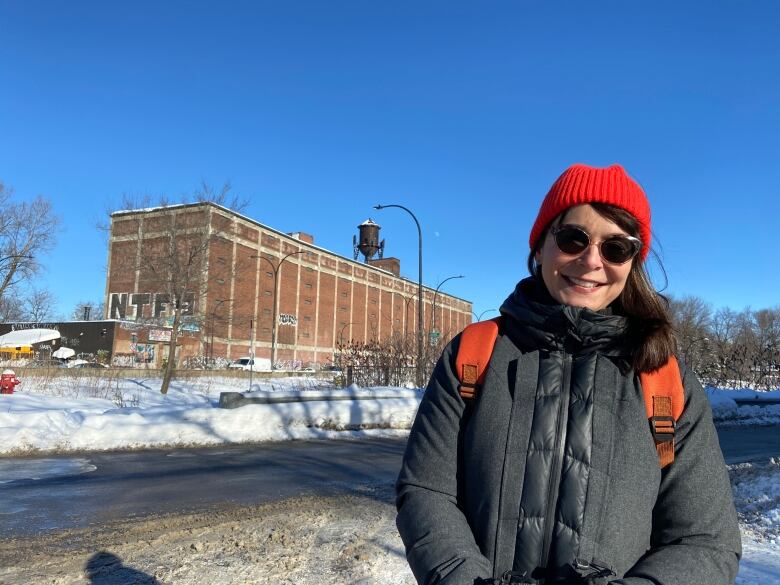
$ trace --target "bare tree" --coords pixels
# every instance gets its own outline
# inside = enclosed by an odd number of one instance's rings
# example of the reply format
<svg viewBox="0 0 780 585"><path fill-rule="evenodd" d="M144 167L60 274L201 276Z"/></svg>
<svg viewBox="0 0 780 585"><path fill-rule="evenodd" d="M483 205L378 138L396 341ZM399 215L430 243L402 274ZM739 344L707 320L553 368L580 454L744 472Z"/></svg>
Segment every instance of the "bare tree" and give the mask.
<svg viewBox="0 0 780 585"><path fill-rule="evenodd" d="M720 308L713 316L711 321L710 334L712 353L712 361L707 370L700 373L710 379L712 383L718 386L726 386L728 382L736 373L734 365L734 356L733 352L735 339L737 334L737 313L729 308Z"/></svg>
<svg viewBox="0 0 780 585"><path fill-rule="evenodd" d="M79 301L74 308L71 314L71 319L77 321L98 320L103 319L104 313L104 303L101 301Z"/></svg>
<svg viewBox="0 0 780 585"><path fill-rule="evenodd" d="M678 344L678 350L682 358L692 369L697 370L706 357L709 348L710 338L709 333L712 311L711 306L702 299L695 296L687 296L677 299L671 297L669 307L675 327L675 333Z"/></svg>
<svg viewBox="0 0 780 585"><path fill-rule="evenodd" d="M208 264L212 250L220 242L227 244L232 241L231 224L223 222L218 226L212 225L213 206L183 205L171 205L166 198L160 198L153 214L145 222L137 221L137 253L122 259L127 264L123 267L138 273L139 281L163 293L163 300L167 306L168 315L172 322L167 361L164 369L161 393L167 392L176 367L177 355L177 343L184 330L187 320L194 318L194 306L202 300L215 280L222 281L229 280L236 265L226 262ZM211 203L225 208L230 194L230 185L226 184L216 191L204 182L189 203ZM229 200L231 208L238 212L247 204L233 197ZM134 209L148 206L148 200L141 201L140 206L125 199L125 206Z"/></svg>
<svg viewBox="0 0 780 585"><path fill-rule="evenodd" d="M32 288L24 297L23 304L25 312L24 319L35 323L39 323L53 320L53 308L55 301L55 296L49 291L45 289L40 289Z"/></svg>
<svg viewBox="0 0 780 585"><path fill-rule="evenodd" d="M764 309L753 312L755 334L753 352L753 364L751 369L754 379L754 387L769 390L777 385L780 365L780 309Z"/></svg>
<svg viewBox="0 0 780 585"><path fill-rule="evenodd" d="M0 298L0 322L9 322L20 321L24 319L24 311L23 302L15 290L13 288L5 292L7 293Z"/></svg>
<svg viewBox="0 0 780 585"><path fill-rule="evenodd" d="M54 213L50 201L40 195L31 201L18 203L13 200L13 190L0 182L0 249L0 301L18 282L28 279L38 272L40 267L39 258L42 253L48 251L54 245L59 219Z"/></svg>

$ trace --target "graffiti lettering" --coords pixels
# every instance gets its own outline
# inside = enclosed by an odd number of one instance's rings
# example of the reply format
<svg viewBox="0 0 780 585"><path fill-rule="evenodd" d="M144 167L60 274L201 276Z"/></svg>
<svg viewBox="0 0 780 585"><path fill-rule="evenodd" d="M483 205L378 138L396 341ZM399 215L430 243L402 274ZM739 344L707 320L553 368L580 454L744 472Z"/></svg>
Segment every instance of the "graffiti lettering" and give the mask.
<svg viewBox="0 0 780 585"><path fill-rule="evenodd" d="M139 316L143 315L143 306L150 304L151 300L151 293L143 293L141 294L133 294L131 304L136 307L135 311L135 315Z"/></svg>
<svg viewBox="0 0 780 585"><path fill-rule="evenodd" d="M118 367L133 367L135 358L134 354L115 354L112 358L112 365Z"/></svg>
<svg viewBox="0 0 780 585"><path fill-rule="evenodd" d="M124 293L119 294L117 293L111 294L109 318L114 319L125 319L127 315L128 294Z"/></svg>
<svg viewBox="0 0 780 585"><path fill-rule="evenodd" d="M296 316L288 314L279 314L279 325L284 325L297 326L297 320Z"/></svg>
<svg viewBox="0 0 780 585"><path fill-rule="evenodd" d="M52 323L17 323L17 324L12 325L11 331L15 331L31 329L36 329L40 328L45 329L51 329L59 331L59 325Z"/></svg>
<svg viewBox="0 0 780 585"><path fill-rule="evenodd" d="M191 292L183 294L180 301L171 300L171 296L167 293L110 293L109 306L109 318L123 320L140 320L144 318L158 318L172 314L174 308L179 301L182 309L182 315L195 315L195 294Z"/></svg>

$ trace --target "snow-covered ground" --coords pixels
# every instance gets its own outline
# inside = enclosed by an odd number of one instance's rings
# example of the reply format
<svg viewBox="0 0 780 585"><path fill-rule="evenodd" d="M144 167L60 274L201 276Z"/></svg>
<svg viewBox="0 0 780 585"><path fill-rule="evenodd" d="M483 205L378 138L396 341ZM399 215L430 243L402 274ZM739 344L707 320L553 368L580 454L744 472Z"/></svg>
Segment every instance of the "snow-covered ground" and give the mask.
<svg viewBox="0 0 780 585"><path fill-rule="evenodd" d="M382 388L337 390L327 379L280 378L254 382L250 394L247 379L223 377L200 378L184 381L173 381L167 395L160 394L161 379L157 378L140 379L105 378L96 375L25 378L14 395L0 395L0 454L6 455L87 450L101 450L172 446L212 445L229 443L373 436L401 436L408 431L421 395L416 389ZM250 405L234 409L218 408L220 392L245 392L246 396L307 397L357 396L360 400L329 400Z"/></svg>
<svg viewBox="0 0 780 585"><path fill-rule="evenodd" d="M713 410L713 416L717 425L722 426L730 426L747 425L751 426L780 424L780 404L765 404L769 401L780 401L780 391L760 392L747 389L739 390L734 390L707 388L706 391ZM756 405L742 405L738 409L734 399L749 400ZM759 405L764 402L764 406Z"/></svg>
<svg viewBox="0 0 780 585"><path fill-rule="evenodd" d="M306 397L307 401L249 405L234 409L218 409L219 392L247 392L248 380L215 376L173 382L168 395L159 394L160 378L126 379L89 373L82 376L55 376L25 377L14 395L0 395L0 456L8 455L187 445L210 445L226 443L338 437L403 436L408 432L421 396L420 390L397 388L351 388L341 391L324 379L288 378L256 381L247 396ZM745 553L737 583L741 585L780 583L780 456L772 460L730 466L731 480L742 529ZM757 401L767 398L780 398L780 393L707 389L717 425L780 424L780 405L737 407L733 399L748 396ZM378 574L376 583L398 583L397 567L389 566L385 579ZM351 397L355 400L326 400L332 396Z"/></svg>

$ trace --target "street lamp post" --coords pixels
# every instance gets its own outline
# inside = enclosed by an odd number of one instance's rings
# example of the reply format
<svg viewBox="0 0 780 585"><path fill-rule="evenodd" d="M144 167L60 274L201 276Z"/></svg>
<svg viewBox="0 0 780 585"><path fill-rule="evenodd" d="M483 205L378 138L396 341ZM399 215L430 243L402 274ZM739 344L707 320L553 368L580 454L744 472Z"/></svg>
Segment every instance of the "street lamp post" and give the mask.
<svg viewBox="0 0 780 585"><path fill-rule="evenodd" d="M213 367L213 351L214 329L215 322L217 309L222 306L225 302L229 302L234 299L217 299L213 308L211 312L210 323L210 331L209 354L209 358L210 366Z"/></svg>
<svg viewBox="0 0 780 585"><path fill-rule="evenodd" d="M409 297L405 299L404 324L404 339L405 341L407 336L408 330L408 310L410 301L416 297L418 293L414 293Z"/></svg>
<svg viewBox="0 0 780 585"><path fill-rule="evenodd" d="M339 368L343 368L343 337L344 329L358 322L350 322L342 325L339 333L338 342L339 346L338 363Z"/></svg>
<svg viewBox="0 0 780 585"><path fill-rule="evenodd" d="M451 276L441 281L437 286L434 293L432 304L432 323L431 330L432 334L435 330L436 320L436 301L439 290L443 284L450 280L464 278L464 275L457 275L455 276Z"/></svg>
<svg viewBox="0 0 780 585"><path fill-rule="evenodd" d="M479 314L479 316L474 312L472 310L472 313L476 319L477 322L481 321L482 317L485 313L493 311L497 311L497 309L486 309Z"/></svg>
<svg viewBox="0 0 780 585"><path fill-rule="evenodd" d="M346 323L341 327L339 335L339 344L343 344L343 333L345 328L351 325L357 323L355 322L348 322L350 323Z"/></svg>
<svg viewBox="0 0 780 585"><path fill-rule="evenodd" d="M275 265L266 257L259 255L252 255L251 258L257 258L265 260L272 267L274 281L273 286L274 286L271 336L272 334L271 347L271 367L273 371L276 360L277 321L278 303L278 275L283 262L288 258L293 255L306 253L306 250L299 250L287 254Z"/></svg>
<svg viewBox="0 0 780 585"><path fill-rule="evenodd" d="M378 210L386 208L397 208L401 209L409 214L415 222L418 232L418 304L417 341L417 386L422 387L423 347L423 331L422 327L423 319L423 285L422 234L420 224L413 212L404 206L395 204L389 205L384 205L378 204L373 207Z"/></svg>

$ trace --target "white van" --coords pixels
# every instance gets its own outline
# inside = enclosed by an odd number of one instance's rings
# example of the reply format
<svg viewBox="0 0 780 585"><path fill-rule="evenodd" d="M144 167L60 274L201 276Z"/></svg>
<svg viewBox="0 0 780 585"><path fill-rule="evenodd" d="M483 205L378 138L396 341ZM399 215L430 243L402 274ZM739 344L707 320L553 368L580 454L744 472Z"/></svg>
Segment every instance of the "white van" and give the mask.
<svg viewBox="0 0 780 585"><path fill-rule="evenodd" d="M246 371L252 370L257 371L271 371L271 363L269 358L252 358L248 356L240 358L229 365L229 369L238 369Z"/></svg>

